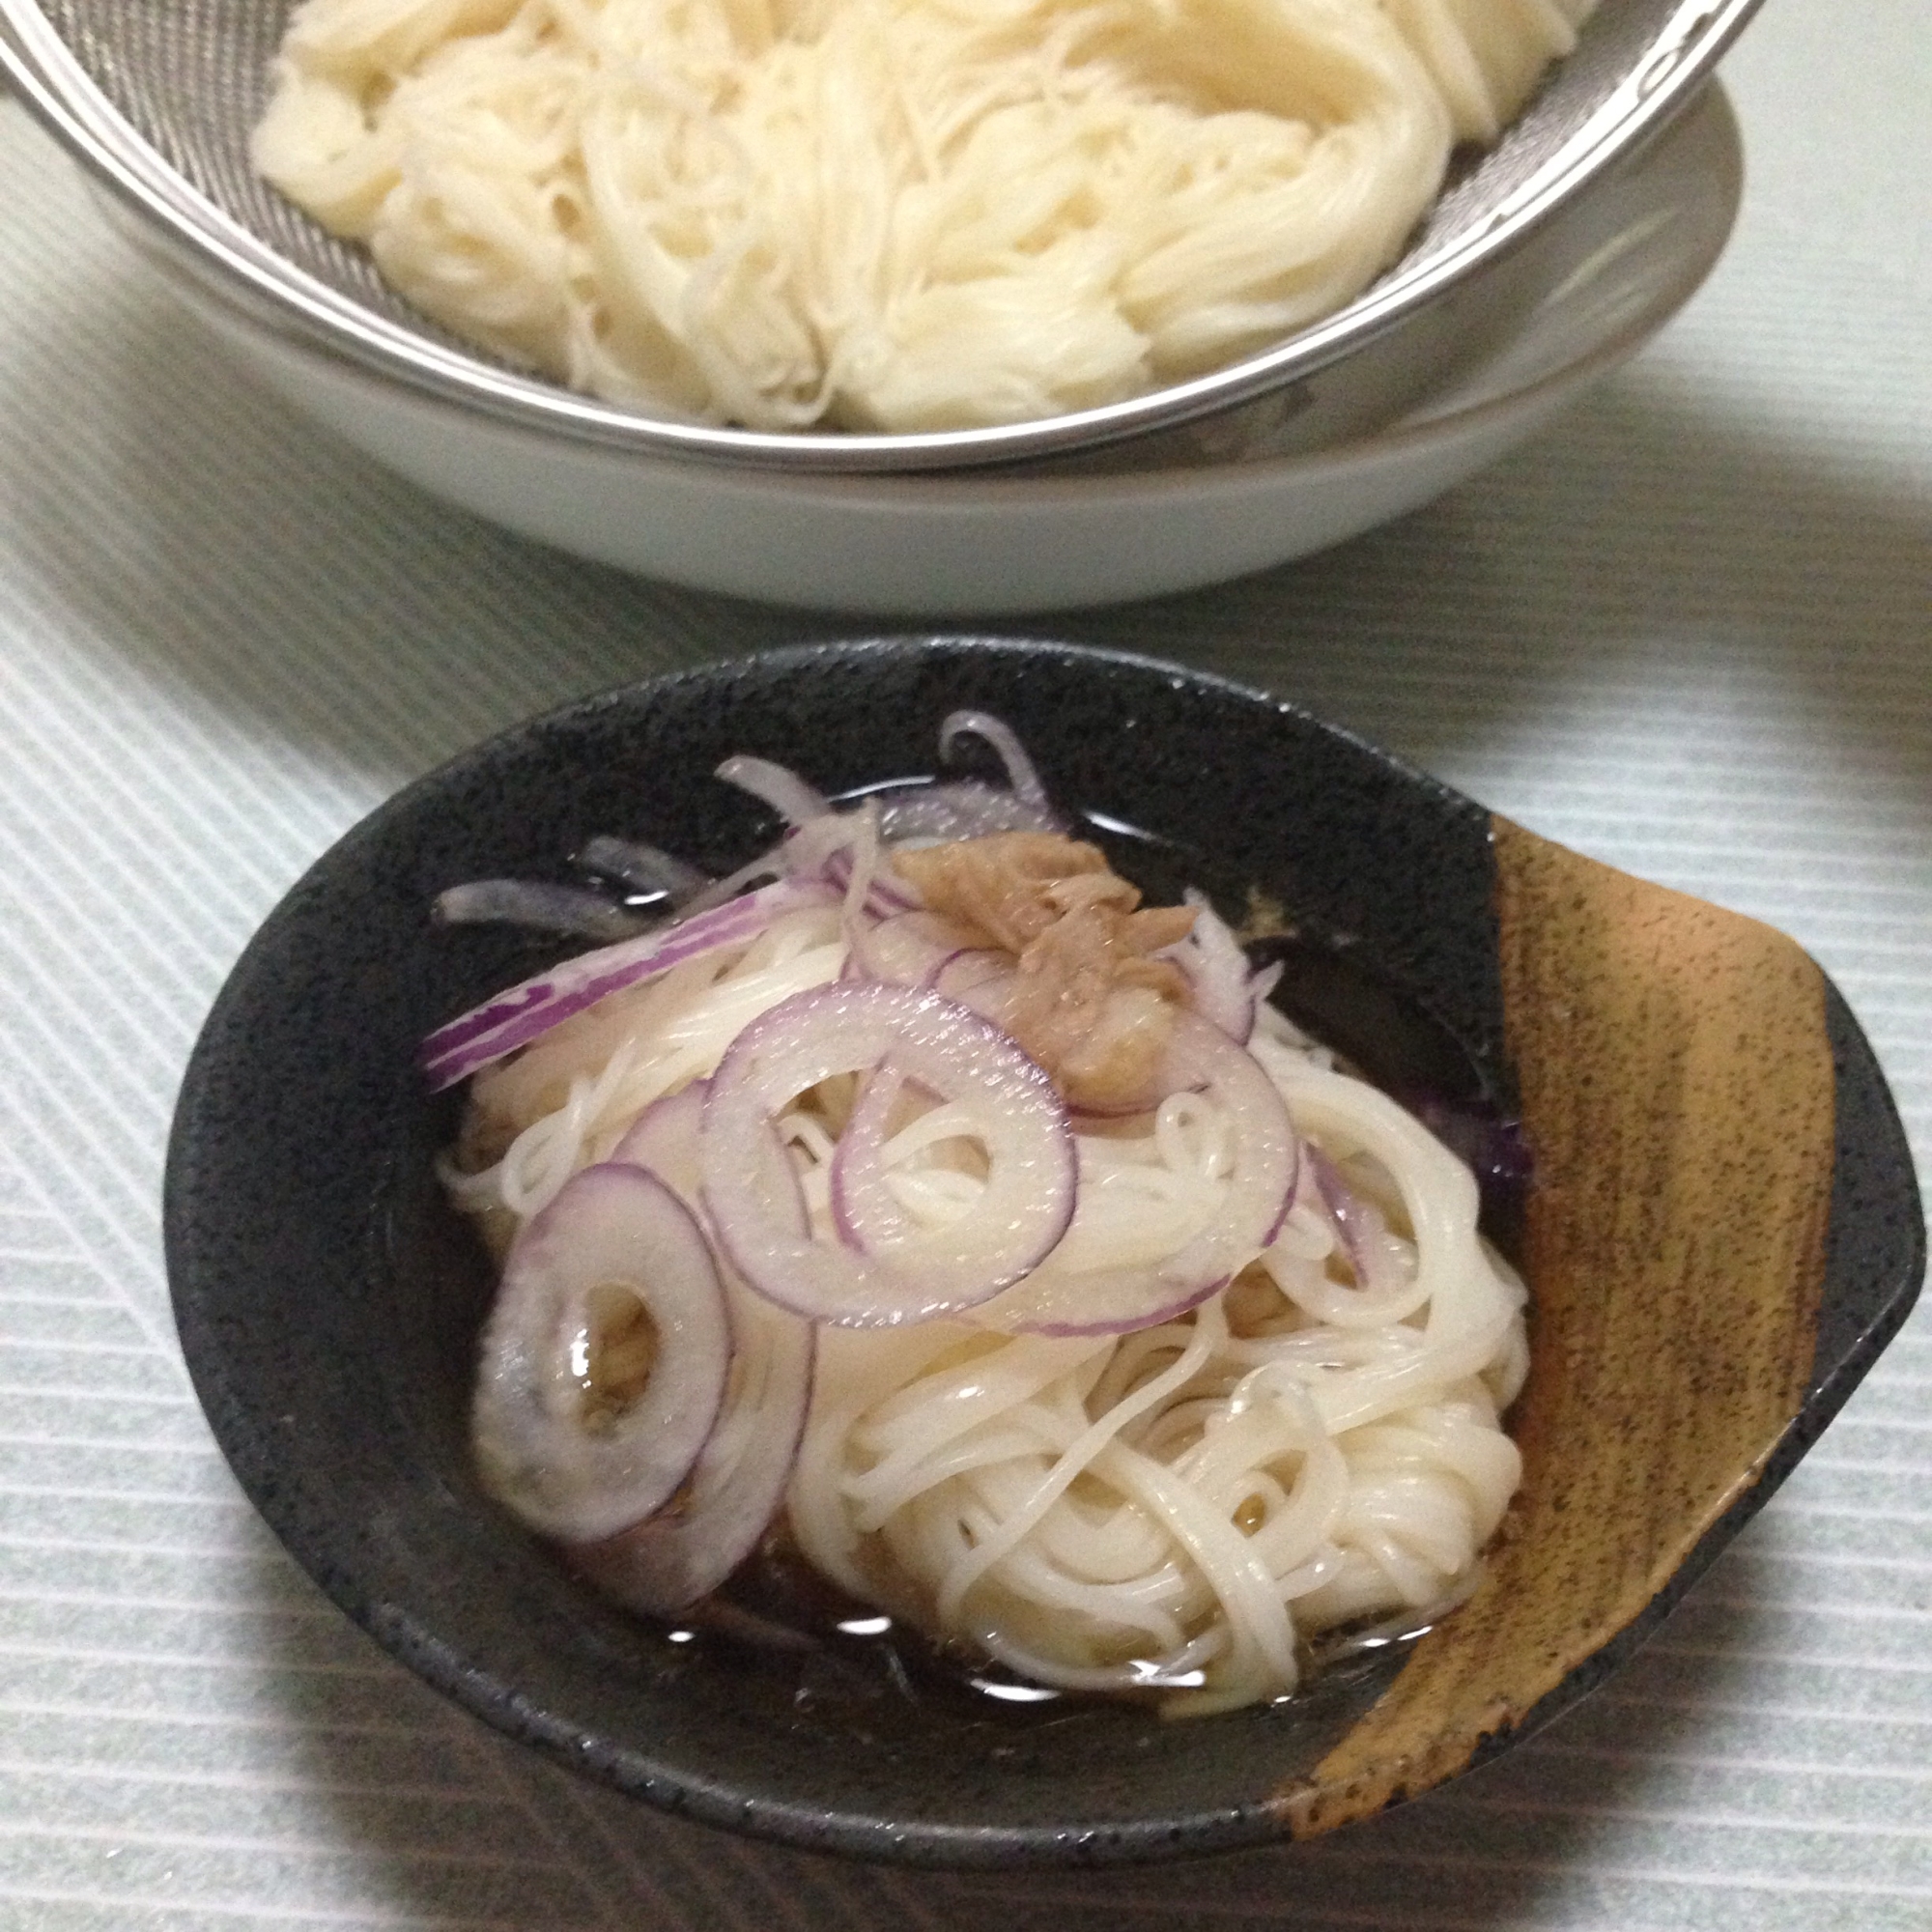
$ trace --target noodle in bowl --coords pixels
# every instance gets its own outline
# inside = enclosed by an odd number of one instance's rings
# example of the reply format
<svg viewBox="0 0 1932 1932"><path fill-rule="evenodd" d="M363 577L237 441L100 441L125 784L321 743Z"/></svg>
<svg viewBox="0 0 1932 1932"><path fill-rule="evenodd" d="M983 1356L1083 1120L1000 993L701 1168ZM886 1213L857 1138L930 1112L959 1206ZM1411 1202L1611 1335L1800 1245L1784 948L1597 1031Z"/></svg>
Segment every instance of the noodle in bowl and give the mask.
<svg viewBox="0 0 1932 1932"><path fill-rule="evenodd" d="M821 1340L821 1384L788 1497L788 1523L807 1558L858 1598L877 1598L898 1578L915 1579L914 1622L980 1650L1036 1683L1085 1691L1159 1690L1171 1714L1220 1711L1296 1689L1313 1640L1335 1627L1383 1619L1396 1631L1423 1629L1468 1589L1517 1482L1520 1462L1497 1420L1526 1371L1520 1288L1475 1236L1475 1190L1465 1168L1417 1140L1400 1171L1428 1202L1429 1245L1401 1260L1402 1285L1382 1296L1333 1287L1334 1229L1318 1209L1298 1206L1266 1262L1279 1298L1257 1283L1215 1293L1188 1316L1116 1338L991 1337L951 1324L935 1335L832 1330ZM1372 1089L1311 1064L1303 1047L1285 1043L1269 1054L1298 1120L1320 1112L1342 1146L1350 1125L1388 1129ZM1421 1325L1392 1314L1435 1278Z"/></svg>
<svg viewBox="0 0 1932 1932"><path fill-rule="evenodd" d="M1470 1590L1521 1470L1500 1420L1527 1373L1522 1284L1478 1232L1475 1178L1426 1127L1293 1027L1208 904L1151 909L1058 826L1024 754L997 721L961 714L945 735L984 734L1010 762L1012 791L962 784L837 812L779 767L733 759L722 770L793 817L790 837L730 880L673 874L664 854L596 858L687 907L667 924L567 962L440 1029L424 1049L433 1082L472 1081L466 1130L443 1179L507 1259L479 1378L475 1437L490 1488L612 1597L657 1617L691 1618L760 1548L802 1562L854 1605L874 1607L1035 1691L1150 1693L1178 1716L1291 1694L1319 1655L1424 1627ZM578 906L505 889L443 899L445 916L578 918Z"/></svg>

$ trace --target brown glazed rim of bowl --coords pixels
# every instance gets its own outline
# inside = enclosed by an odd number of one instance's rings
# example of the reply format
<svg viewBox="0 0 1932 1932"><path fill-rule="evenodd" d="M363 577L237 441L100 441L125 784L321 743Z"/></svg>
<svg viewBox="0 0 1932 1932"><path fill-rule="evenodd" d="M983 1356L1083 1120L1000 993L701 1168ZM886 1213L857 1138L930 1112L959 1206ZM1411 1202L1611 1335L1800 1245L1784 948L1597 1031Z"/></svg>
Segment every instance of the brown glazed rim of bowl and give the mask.
<svg viewBox="0 0 1932 1932"><path fill-rule="evenodd" d="M579 1772L685 1816L815 1850L967 1867L1172 1858L1319 1833L1414 1796L1536 1730L1613 1670L1788 1473L1905 1319L1924 1270L1924 1229L1908 1146L1877 1065L1841 997L1796 944L1763 925L1573 855L1270 696L1159 661L1048 642L907 637L771 652L606 694L503 734L402 791L327 853L262 927L214 1006L185 1079L169 1153L164 1219L170 1278L186 1363L219 1443L251 1498L304 1569L387 1649L468 1710ZM1518 1242L1532 1293L1532 1377L1512 1419L1526 1475L1477 1595L1417 1642L1328 1676L1290 1702L1181 1725L1111 1705L1006 1729L974 1712L866 1692L809 1699L700 1643L682 1647L601 1604L478 1492L467 1457L467 1380L490 1283L428 1173L453 1114L422 1094L410 1062L421 1035L528 963L516 936L430 932L428 896L460 877L552 870L593 831L635 832L722 867L768 833L755 809L706 775L734 749L784 758L830 790L928 771L937 720L962 703L1002 712L1026 736L1058 798L1109 838L1151 886L1194 872L1236 911L1244 881L1289 911L1304 983L1370 989L1329 1014L1359 1058L1447 1048L1492 1103L1519 1116L1535 1162Z"/></svg>

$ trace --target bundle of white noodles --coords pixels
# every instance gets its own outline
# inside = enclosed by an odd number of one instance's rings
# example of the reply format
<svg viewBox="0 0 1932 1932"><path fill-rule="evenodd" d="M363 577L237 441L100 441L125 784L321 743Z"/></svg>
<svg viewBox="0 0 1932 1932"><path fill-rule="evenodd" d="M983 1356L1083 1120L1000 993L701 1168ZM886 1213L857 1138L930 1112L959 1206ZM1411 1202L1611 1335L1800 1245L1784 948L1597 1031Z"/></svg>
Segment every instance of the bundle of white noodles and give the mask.
<svg viewBox="0 0 1932 1932"><path fill-rule="evenodd" d="M468 339L607 399L770 429L925 430L1020 421L1113 401L1226 362L1344 305L1394 259L1439 186L1455 141L1493 141L1595 0L307 0L292 17L252 153L262 174L336 234L367 242L381 270L408 298Z"/></svg>
<svg viewBox="0 0 1932 1932"><path fill-rule="evenodd" d="M882 1327L818 1326L815 1383L785 1502L795 1545L828 1578L941 1638L958 1639L1042 1685L1076 1690L1157 1690L1172 1712L1220 1710L1293 1690L1319 1633L1379 1619L1415 1629L1466 1594L1520 1475L1519 1455L1497 1422L1527 1369L1520 1284L1476 1234L1477 1190L1468 1170L1398 1104L1342 1071L1263 1002L1248 1050L1283 1094L1320 1185L1302 1184L1280 1234L1228 1287L1183 1314L1120 1334L1001 1333L998 1300L958 1317ZM849 956L838 909L819 905L782 914L750 944L710 953L602 1001L475 1077L471 1122L507 1146L484 1171L447 1175L466 1207L526 1223L583 1167L606 1159L647 1105L711 1074L747 1022L801 990L838 980ZM1127 1268L1173 1253L1214 1217L1230 1186L1231 1124L1208 1094L1176 1093L1145 1122L1082 1122L1076 1134L1080 1209L1054 1264ZM957 1120L938 1106L897 1131L882 1154L895 1203L921 1230L966 1222L985 1182ZM830 1165L851 1087L835 1080L801 1096L780 1122L816 1234L831 1239Z"/></svg>

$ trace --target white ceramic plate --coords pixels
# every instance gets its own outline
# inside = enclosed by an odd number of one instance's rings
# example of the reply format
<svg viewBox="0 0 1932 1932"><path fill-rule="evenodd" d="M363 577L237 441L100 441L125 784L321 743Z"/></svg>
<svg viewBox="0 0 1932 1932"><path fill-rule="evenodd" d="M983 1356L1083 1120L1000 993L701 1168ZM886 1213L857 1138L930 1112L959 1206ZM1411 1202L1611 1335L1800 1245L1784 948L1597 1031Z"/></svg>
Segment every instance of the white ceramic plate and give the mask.
<svg viewBox="0 0 1932 1932"><path fill-rule="evenodd" d="M996 613L1123 601L1209 583L1321 550L1421 505L1516 445L1644 344L1692 294L1720 253L1738 209L1743 165L1736 119L1716 85L1662 136L1579 196L1526 245L1457 296L1441 320L1468 344L1460 365L1388 427L1308 450L1310 436L1362 412L1326 403L1317 378L1204 450L1180 431L1094 465L948 476L796 477L711 463L652 460L527 432L393 386L268 334L216 301L151 243L144 249L181 295L296 405L422 486L517 530L592 558L685 584L781 604L869 613Z"/></svg>

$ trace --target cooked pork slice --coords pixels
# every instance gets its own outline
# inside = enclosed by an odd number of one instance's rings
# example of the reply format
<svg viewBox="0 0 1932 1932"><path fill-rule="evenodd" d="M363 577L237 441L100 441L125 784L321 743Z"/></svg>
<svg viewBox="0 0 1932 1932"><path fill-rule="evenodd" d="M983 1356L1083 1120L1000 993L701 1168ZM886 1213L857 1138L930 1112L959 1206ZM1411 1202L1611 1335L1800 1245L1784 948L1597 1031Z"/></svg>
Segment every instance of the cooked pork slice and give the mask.
<svg viewBox="0 0 1932 1932"><path fill-rule="evenodd" d="M1056 835L1013 832L893 854L894 866L933 910L1017 957L1003 1017L1009 1033L1054 1078L1070 1105L1100 1111L1131 1109L1149 1087L1167 1045L1171 1012L1187 999L1187 981L1174 963L1150 956L1186 937L1196 917L1185 907L1138 909L1139 890L1111 871L1097 847Z"/></svg>

